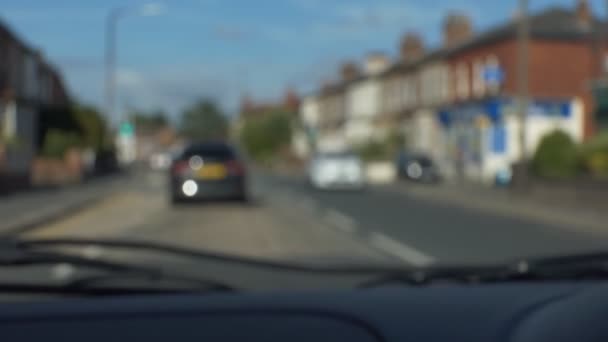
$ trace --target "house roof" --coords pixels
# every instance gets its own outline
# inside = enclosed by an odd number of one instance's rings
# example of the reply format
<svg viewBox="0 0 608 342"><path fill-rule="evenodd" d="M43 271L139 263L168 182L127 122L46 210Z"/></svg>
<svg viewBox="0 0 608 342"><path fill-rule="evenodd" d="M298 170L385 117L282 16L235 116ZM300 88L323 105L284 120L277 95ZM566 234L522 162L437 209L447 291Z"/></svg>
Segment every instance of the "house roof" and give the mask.
<svg viewBox="0 0 608 342"><path fill-rule="evenodd" d="M552 7L536 15L531 16L529 20L530 30L530 37L540 39L575 40L588 38L590 33L596 32L601 27L602 22L594 18L589 26L584 25L577 17L575 11L557 7ZM446 50L446 54L452 54L470 48L517 36L517 23L514 19L504 24L484 32L463 43Z"/></svg>
<svg viewBox="0 0 608 342"><path fill-rule="evenodd" d="M57 86L61 87L61 92L65 94L67 98L68 96L62 74L58 71L60 70L48 60L41 55L39 50L33 48L29 45L20 37L13 31L5 21L0 18L0 38L3 36L7 38L11 41L15 43L18 47L26 53L32 55L36 56L41 66L46 69L55 80L57 85Z"/></svg>
<svg viewBox="0 0 608 342"><path fill-rule="evenodd" d="M529 21L531 38L541 39L574 40L587 39L591 33L596 32L600 29L603 24L600 20L594 18L591 24L586 26L580 22L576 15L575 11L559 7L552 7L530 17ZM406 63L399 61L382 74L387 76L392 74L410 70L437 58L449 56L465 50L488 44L505 39L516 37L517 33L517 23L514 19L490 29L472 37L472 38L455 46L447 48L443 47L433 50L414 62Z"/></svg>

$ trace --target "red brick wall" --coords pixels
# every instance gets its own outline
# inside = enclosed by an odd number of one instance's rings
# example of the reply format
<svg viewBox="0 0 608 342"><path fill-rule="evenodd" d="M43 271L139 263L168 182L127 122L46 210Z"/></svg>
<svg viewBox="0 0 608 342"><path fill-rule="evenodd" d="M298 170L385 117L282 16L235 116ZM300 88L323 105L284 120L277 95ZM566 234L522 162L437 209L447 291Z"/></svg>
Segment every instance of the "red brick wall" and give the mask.
<svg viewBox="0 0 608 342"><path fill-rule="evenodd" d="M585 114L584 131L586 138L594 133L593 111L595 106L589 86L597 70L597 58L588 42L581 42L546 40L533 40L530 45L529 52L529 92L531 97L579 97L583 101ZM472 67L475 60L479 58L486 58L491 55L496 56L505 73L505 79L500 93L507 95L515 95L517 91L517 41L512 38L461 52L449 58L450 67L452 72L459 63L465 62L469 70L469 75L472 79ZM451 77L451 87L454 95L456 88L456 79ZM468 85L472 87L472 80ZM472 88L468 93L472 93Z"/></svg>
<svg viewBox="0 0 608 342"><path fill-rule="evenodd" d="M452 73L460 63L466 63L468 69L469 81L469 93L472 94L473 63L478 59L485 61L487 57L494 55L498 59L499 63L505 72L505 79L502 91L506 94L512 94L516 86L515 72L516 62L516 46L513 41L499 41L494 43L478 47L464 51L452 56L448 60ZM455 77L451 77L451 93L456 95L456 81Z"/></svg>
<svg viewBox="0 0 608 342"><path fill-rule="evenodd" d="M530 46L529 84L531 96L546 97L567 97L576 96L582 99L584 106L585 117L583 131L586 138L594 132L593 113L595 106L592 96L590 84L595 77L597 66L597 57L589 43L581 42L547 41L541 41L535 40Z"/></svg>

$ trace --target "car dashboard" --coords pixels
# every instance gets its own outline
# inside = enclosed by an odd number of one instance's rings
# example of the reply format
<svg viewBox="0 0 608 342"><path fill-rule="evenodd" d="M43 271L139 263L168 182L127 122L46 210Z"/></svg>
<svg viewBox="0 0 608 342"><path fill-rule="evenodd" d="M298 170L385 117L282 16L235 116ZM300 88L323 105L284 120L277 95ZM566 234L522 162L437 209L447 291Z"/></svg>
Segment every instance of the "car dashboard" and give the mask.
<svg viewBox="0 0 608 342"><path fill-rule="evenodd" d="M62 341L254 341L416 341L511 341L515 342L564 341L608 341L608 287L600 283L518 283L513 284L412 287L393 286L373 289L365 289L289 292L276 292L114 297L48 300L33 302L8 302L0 306L0 330L5 341L37 341L41 340Z"/></svg>

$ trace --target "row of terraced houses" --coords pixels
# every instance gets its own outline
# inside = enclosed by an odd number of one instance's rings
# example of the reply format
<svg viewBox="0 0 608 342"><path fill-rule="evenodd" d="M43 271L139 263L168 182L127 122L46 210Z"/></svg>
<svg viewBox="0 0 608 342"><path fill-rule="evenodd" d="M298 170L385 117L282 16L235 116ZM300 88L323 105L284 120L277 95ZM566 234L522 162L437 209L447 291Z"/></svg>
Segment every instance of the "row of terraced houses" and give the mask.
<svg viewBox="0 0 608 342"><path fill-rule="evenodd" d="M305 129L295 137L295 151L304 158L314 150L353 147L375 139L382 139L395 130L405 135L407 149L427 154L436 161L446 176L462 175L473 180L491 182L496 174L520 159L519 128L517 117L517 65L518 59L517 18L483 32L475 33L469 17L450 13L443 23L442 45L429 51L417 34L406 34L401 41L399 59L394 61L379 53L369 54L361 67L353 63L346 63L341 67L339 81L324 84L318 91L303 98L299 114ZM606 51L601 34L603 24L595 17L586 1L579 0L569 8L552 7L529 17L530 31L529 50L529 107L525 124L526 133L525 152L531 155L544 134L556 128L566 131L578 142L594 134L597 108L593 88L605 71Z"/></svg>

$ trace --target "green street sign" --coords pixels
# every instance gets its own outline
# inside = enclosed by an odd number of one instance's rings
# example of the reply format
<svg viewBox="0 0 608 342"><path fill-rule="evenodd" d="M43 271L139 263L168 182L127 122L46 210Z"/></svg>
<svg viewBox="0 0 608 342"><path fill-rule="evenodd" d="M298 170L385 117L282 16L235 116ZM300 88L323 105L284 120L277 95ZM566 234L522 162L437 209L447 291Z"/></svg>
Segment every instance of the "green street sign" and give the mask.
<svg viewBox="0 0 608 342"><path fill-rule="evenodd" d="M130 122L125 122L121 124L119 130L119 134L122 136L127 136L129 137L134 135L134 128L133 124L129 123Z"/></svg>

